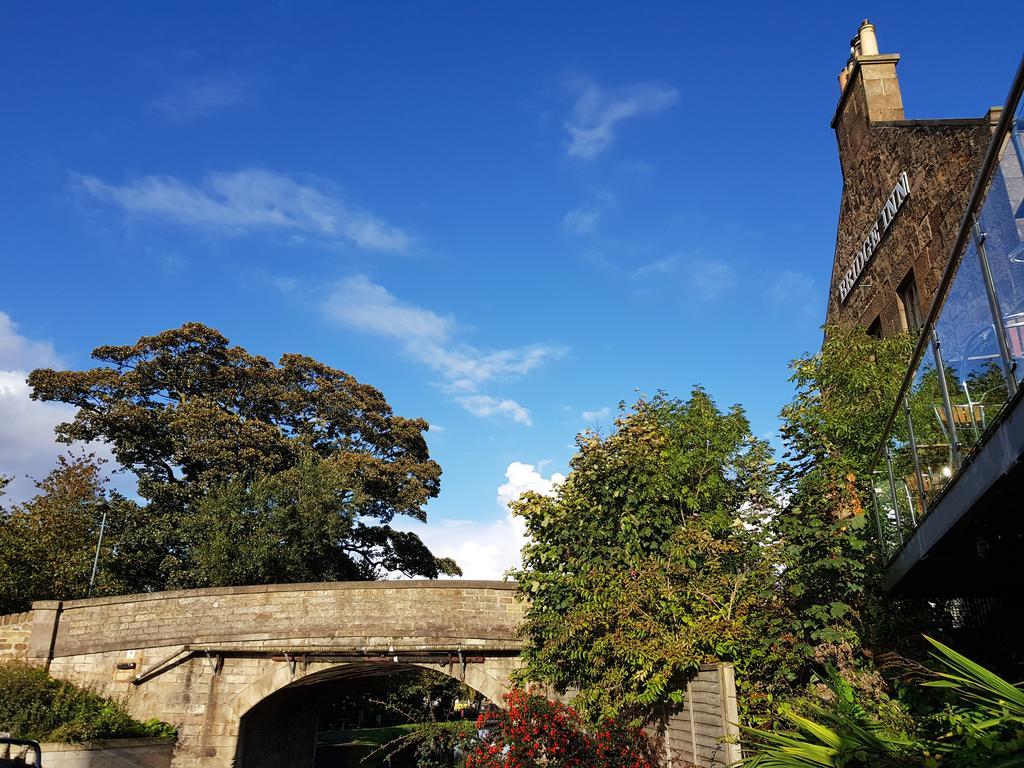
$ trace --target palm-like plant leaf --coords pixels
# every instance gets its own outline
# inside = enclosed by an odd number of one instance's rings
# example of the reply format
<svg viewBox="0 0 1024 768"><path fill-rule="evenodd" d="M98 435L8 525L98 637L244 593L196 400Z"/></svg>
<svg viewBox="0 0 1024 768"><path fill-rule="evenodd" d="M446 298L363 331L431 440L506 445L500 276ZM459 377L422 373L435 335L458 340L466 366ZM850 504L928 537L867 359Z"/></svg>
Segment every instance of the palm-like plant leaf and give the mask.
<svg viewBox="0 0 1024 768"><path fill-rule="evenodd" d="M931 654L950 671L937 673L941 679L924 684L934 687L954 688L962 697L970 699L979 705L996 720L1011 718L1024 720L1024 689L1014 685L987 669L938 641L926 636L925 639L938 651Z"/></svg>

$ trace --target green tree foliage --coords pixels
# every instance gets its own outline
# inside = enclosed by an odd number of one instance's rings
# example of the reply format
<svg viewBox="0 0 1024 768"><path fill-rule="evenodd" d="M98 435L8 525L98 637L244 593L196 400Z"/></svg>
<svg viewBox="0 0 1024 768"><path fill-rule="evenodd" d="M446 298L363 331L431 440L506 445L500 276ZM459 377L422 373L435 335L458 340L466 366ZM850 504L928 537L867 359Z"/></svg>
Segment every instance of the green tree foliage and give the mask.
<svg viewBox="0 0 1024 768"><path fill-rule="evenodd" d="M146 556L148 588L249 583L270 578L285 581L375 577L390 569L428 577L459 572L452 560L433 557L415 535L396 531L389 525L398 514L425 521L424 503L438 494L441 470L429 456L424 435L428 423L395 415L378 390L307 356L286 353L277 364L229 343L219 332L195 322L128 345L98 347L92 355L102 366L82 371L35 370L28 377L34 399L68 403L78 408L74 419L57 427L58 438L64 442L102 440L109 444L117 461L137 475L139 495L148 502L123 528L123 546ZM289 552L271 552L274 542Z"/></svg>
<svg viewBox="0 0 1024 768"><path fill-rule="evenodd" d="M879 568L871 520L871 462L879 444L886 419L894 406L914 341L909 335L876 339L857 328L830 327L820 352L795 360L791 365L797 391L793 401L782 410L782 435L787 448L781 474L781 496L787 501L772 521L772 532L781 547L786 597L795 614L794 633L805 645L808 658L833 652L818 647L824 644L841 644L858 649L867 632L885 633L889 620L872 585Z"/></svg>
<svg viewBox="0 0 1024 768"><path fill-rule="evenodd" d="M643 720L665 699L679 701L688 678L702 662L720 659L737 660L750 675L739 676L746 681L768 679L758 671L785 628L785 609L776 595L777 574L758 540L744 523L772 506L773 468L769 446L751 435L747 419L739 406L722 413L703 389L695 388L686 402L660 394L623 412L610 436L588 432L579 436L569 475L552 498L528 492L511 506L525 521L530 540L523 553L524 570L515 575L530 602L524 623L526 677L551 683L560 691L577 689L576 706L592 720L622 715ZM785 682L784 651L777 649L770 675Z"/></svg>
<svg viewBox="0 0 1024 768"><path fill-rule="evenodd" d="M155 719L142 723L131 718L120 703L68 683L51 678L44 669L17 662L0 663L0 730L11 733L15 738L31 739L44 742L75 742L88 740L155 736L176 738L176 730L168 724Z"/></svg>
<svg viewBox="0 0 1024 768"><path fill-rule="evenodd" d="M139 508L133 502L105 490L101 461L90 454L59 457L57 467L45 478L37 482L38 495L0 514L0 613L18 612L29 608L33 600L82 598L86 596L103 512L107 513L108 531L104 539L94 593L99 595L129 592L145 587L142 564L146 557L118 545L116 531L138 516Z"/></svg>

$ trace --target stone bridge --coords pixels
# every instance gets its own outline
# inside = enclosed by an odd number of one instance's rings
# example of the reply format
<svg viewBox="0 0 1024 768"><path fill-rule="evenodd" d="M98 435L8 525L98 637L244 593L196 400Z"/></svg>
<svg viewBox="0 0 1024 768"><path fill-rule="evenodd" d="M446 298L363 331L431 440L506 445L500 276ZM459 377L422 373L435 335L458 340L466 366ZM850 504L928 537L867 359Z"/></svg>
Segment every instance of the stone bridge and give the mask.
<svg viewBox="0 0 1024 768"><path fill-rule="evenodd" d="M0 618L0 658L19 658L48 667L51 674L125 701L132 715L140 719L158 717L179 727L179 739L173 765L213 768L308 765L313 749L318 699L336 680L421 667L451 675L498 704L509 687L509 674L519 665L517 629L523 613L512 583L460 581L386 581L275 585L178 591L59 602L36 602L30 612Z"/></svg>

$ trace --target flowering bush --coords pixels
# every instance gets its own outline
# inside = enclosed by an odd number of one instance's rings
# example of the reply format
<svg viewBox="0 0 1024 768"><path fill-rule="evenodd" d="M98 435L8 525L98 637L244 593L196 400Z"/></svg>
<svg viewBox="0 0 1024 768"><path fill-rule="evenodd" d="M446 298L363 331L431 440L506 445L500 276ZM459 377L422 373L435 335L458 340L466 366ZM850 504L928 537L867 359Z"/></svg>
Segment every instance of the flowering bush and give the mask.
<svg viewBox="0 0 1024 768"><path fill-rule="evenodd" d="M484 737L467 755L465 768L598 768L656 768L658 763L654 746L642 730L607 721L589 730L580 716L571 708L537 694L516 689L506 697L507 709L501 713L480 715L476 725Z"/></svg>

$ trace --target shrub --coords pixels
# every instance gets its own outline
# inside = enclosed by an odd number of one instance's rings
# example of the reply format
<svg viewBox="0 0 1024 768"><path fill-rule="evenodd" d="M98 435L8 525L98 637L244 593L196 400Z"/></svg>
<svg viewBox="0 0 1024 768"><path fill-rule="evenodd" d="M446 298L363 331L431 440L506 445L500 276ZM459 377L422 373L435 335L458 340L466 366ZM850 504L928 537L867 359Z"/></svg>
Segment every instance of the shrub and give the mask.
<svg viewBox="0 0 1024 768"><path fill-rule="evenodd" d="M177 734L173 726L155 719L143 723L131 718L120 703L66 682L54 679L43 669L18 662L0 663L0 731L9 731L14 737L53 742L72 742L103 739L155 736L175 738Z"/></svg>
<svg viewBox="0 0 1024 768"><path fill-rule="evenodd" d="M589 731L582 718L571 708L535 693L516 690L507 696L507 710L496 715L481 714L476 726L487 734L467 755L465 768L610 768L654 768L658 765L655 746L641 729L627 727L608 719Z"/></svg>

